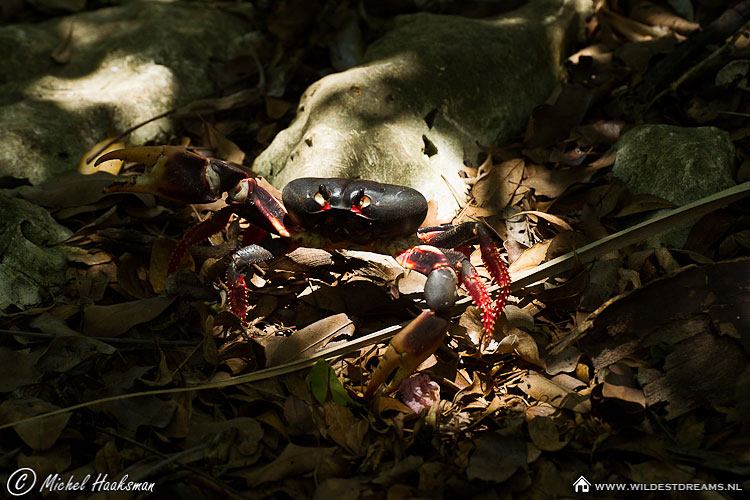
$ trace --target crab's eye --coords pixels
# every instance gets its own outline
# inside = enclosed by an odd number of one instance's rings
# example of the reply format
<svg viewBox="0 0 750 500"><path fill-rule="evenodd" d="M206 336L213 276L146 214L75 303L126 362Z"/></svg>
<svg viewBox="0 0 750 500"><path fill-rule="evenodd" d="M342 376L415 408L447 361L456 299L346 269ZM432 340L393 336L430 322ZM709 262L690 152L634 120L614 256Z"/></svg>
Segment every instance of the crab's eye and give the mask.
<svg viewBox="0 0 750 500"><path fill-rule="evenodd" d="M314 200L317 204L323 208L326 208L328 204L328 200L330 197L330 192L324 184L320 184L317 192L314 196Z"/></svg>
<svg viewBox="0 0 750 500"><path fill-rule="evenodd" d="M369 207L371 203L371 198L365 195L364 195L359 199L358 206L360 210L365 209Z"/></svg>
<svg viewBox="0 0 750 500"><path fill-rule="evenodd" d="M369 207L371 203L371 198L364 193L364 188L360 188L359 190L352 200L352 204L353 208L355 208L360 211Z"/></svg>

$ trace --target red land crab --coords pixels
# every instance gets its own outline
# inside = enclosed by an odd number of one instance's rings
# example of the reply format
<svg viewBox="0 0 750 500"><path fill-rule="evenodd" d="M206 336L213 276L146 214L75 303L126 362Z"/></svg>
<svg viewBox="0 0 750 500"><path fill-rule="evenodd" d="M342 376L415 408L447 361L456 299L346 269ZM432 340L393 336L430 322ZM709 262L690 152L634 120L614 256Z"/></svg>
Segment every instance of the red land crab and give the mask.
<svg viewBox="0 0 750 500"><path fill-rule="evenodd" d="M218 200L226 193L228 205L186 233L171 258L167 273L172 274L189 248L223 229L233 213L262 229L243 239L247 245L234 252L227 271L230 310L244 322L247 308L246 286L239 267L268 260L277 254L257 244L268 231L287 239L286 251L303 245L328 249L349 248L392 254L403 268L415 270L428 276L424 291L427 308L393 338L384 357L380 362L365 392L365 398L371 398L394 370L399 369L382 393L389 394L441 345L449 327L448 312L455 302L458 283L462 284L482 311L484 341L492 332L496 318L504 306L509 290L510 278L488 231L479 223L471 222L453 226L419 228L427 213L427 202L422 194L411 188L365 180L352 180L340 178L301 178L288 183L282 191L283 205L243 170L220 160L206 158L185 148L170 146L153 146L118 150L103 155L96 163L118 159L146 164L146 171L127 182L115 183L107 188L107 192L133 192L150 193L180 203L207 203ZM485 265L500 289L494 301L466 255L453 248L464 247L478 240Z"/></svg>

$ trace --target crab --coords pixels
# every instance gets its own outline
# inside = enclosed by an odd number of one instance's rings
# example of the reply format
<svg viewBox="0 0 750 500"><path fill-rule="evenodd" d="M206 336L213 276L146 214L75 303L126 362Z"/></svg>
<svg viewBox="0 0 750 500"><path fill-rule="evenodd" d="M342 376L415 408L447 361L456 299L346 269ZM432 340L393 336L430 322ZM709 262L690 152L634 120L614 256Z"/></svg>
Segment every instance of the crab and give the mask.
<svg viewBox="0 0 750 500"><path fill-rule="evenodd" d="M227 205L187 232L171 256L167 274L174 273L190 247L221 231L234 213L252 224L243 237L243 247L233 253L227 269L226 279L229 290L229 309L244 322L247 310L247 288L240 269L244 266L265 261L299 246L316 247L332 250L346 248L391 254L404 269L416 270L428 277L423 291L427 308L393 338L363 395L367 399L373 397L381 386L383 395L393 393L410 374L442 344L450 324L450 311L457 299L456 288L462 284L481 310L485 343L491 336L497 316L503 310L509 291L510 277L488 230L478 222L420 228L427 214L427 200L417 189L372 181L337 178L302 178L291 181L283 189L280 202L241 168L217 159L207 158L189 149L173 146L147 146L112 151L99 158L96 164L115 159L146 164L145 173L111 185L105 191L149 193L183 204L211 203L226 195ZM479 242L483 260L492 278L500 287L494 300L467 256L467 246ZM258 244L268 240L267 233L278 235L272 248Z"/></svg>

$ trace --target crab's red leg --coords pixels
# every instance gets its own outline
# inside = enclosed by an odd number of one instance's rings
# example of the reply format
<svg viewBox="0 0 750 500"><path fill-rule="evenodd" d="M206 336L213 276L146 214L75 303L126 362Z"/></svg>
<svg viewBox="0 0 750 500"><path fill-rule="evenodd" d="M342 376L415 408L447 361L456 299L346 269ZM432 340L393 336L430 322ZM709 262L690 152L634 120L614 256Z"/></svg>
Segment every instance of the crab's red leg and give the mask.
<svg viewBox="0 0 750 500"><path fill-rule="evenodd" d="M229 288L229 295L228 300L230 311L239 318L244 326L248 325L245 319L248 305L246 283L239 270L239 265L249 265L271 259L275 256L266 249L258 245L253 244L242 248L235 252L232 256L231 261L227 268L226 277L227 284Z"/></svg>
<svg viewBox="0 0 750 500"><path fill-rule="evenodd" d="M390 374L396 370L395 375L382 392L387 395L397 389L402 381L406 378L426 359L437 350L443 341L450 322L439 315L454 305L456 297L457 276L449 259L441 249L430 246L419 246L410 249L397 256L397 261L405 268L417 271L428 276L424 293L429 309L423 312L393 338L387 349L385 356L381 360L365 392L365 398L371 398L380 386L385 383Z"/></svg>
<svg viewBox="0 0 750 500"><path fill-rule="evenodd" d="M481 225L477 225L476 230L480 243L480 249L483 261L494 281L499 287L497 298L492 305L493 313L492 321L494 326L494 320L504 308L510 291L510 285L511 281L507 266L501 259L496 247L490 236L489 232ZM484 344L489 340L492 330L485 325L485 333L483 337Z"/></svg>
<svg viewBox="0 0 750 500"><path fill-rule="evenodd" d="M467 260L462 265L461 279L464 286L469 293L475 303L480 309L482 313L482 319L484 331L483 338L483 342L490 338L494 329L494 324L499 312L495 304L492 300L488 290L473 266Z"/></svg>
<svg viewBox="0 0 750 500"><path fill-rule="evenodd" d="M227 226L230 217L233 212L232 207L228 206L218 211L211 217L195 226L186 233L172 254L168 267L168 275L174 274L182 259L190 247L205 240L211 236L217 233Z"/></svg>

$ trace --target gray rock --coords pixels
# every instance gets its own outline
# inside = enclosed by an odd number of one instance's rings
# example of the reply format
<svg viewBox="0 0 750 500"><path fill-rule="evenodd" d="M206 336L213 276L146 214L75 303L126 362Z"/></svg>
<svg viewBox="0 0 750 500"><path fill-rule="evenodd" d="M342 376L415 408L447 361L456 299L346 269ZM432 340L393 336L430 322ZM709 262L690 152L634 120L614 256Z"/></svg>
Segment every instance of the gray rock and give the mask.
<svg viewBox="0 0 750 500"><path fill-rule="evenodd" d="M39 303L49 295L50 288L61 285L65 280L66 258L68 254L67 248L59 243L67 239L71 234L69 230L59 225L45 209L21 199L12 198L0 193L0 212L3 216L0 220L0 311L11 305L22 307Z"/></svg>
<svg viewBox="0 0 750 500"><path fill-rule="evenodd" d="M119 132L180 105L211 94L214 90L207 61L225 59L229 41L246 33L251 28L239 15L221 11L212 5L198 2L170 2L132 1L122 6L81 13L36 24L19 24L0 27L0 51L3 55L3 63L0 67L0 174L29 179L35 183L74 168L82 155L111 129ZM159 119L131 133L130 142L165 141L173 128L170 119ZM72 27L70 57L66 64L55 63L50 56L63 45Z"/></svg>
<svg viewBox="0 0 750 500"><path fill-rule="evenodd" d="M568 0L533 0L522 8L491 19L472 19L423 13L398 17L395 28L368 49L362 66L327 76L310 86L302 96L295 121L277 136L272 143L256 160L253 167L278 187L300 176L333 176L363 178L411 186L438 202L441 217L452 215L458 206L452 191L462 194L467 190L458 174L466 159L476 165L480 145L490 145L503 141L522 130L532 109L547 98L558 82L565 50L580 34L583 16L591 2Z"/></svg>
<svg viewBox="0 0 750 500"><path fill-rule="evenodd" d="M735 150L727 132L714 127L689 128L665 125L641 125L627 132L616 144L617 151L613 174L624 182L633 194L647 193L661 197L680 205L684 205L736 185L734 180ZM685 243L689 225L662 235L649 243L653 245L662 244L679 247Z"/></svg>

